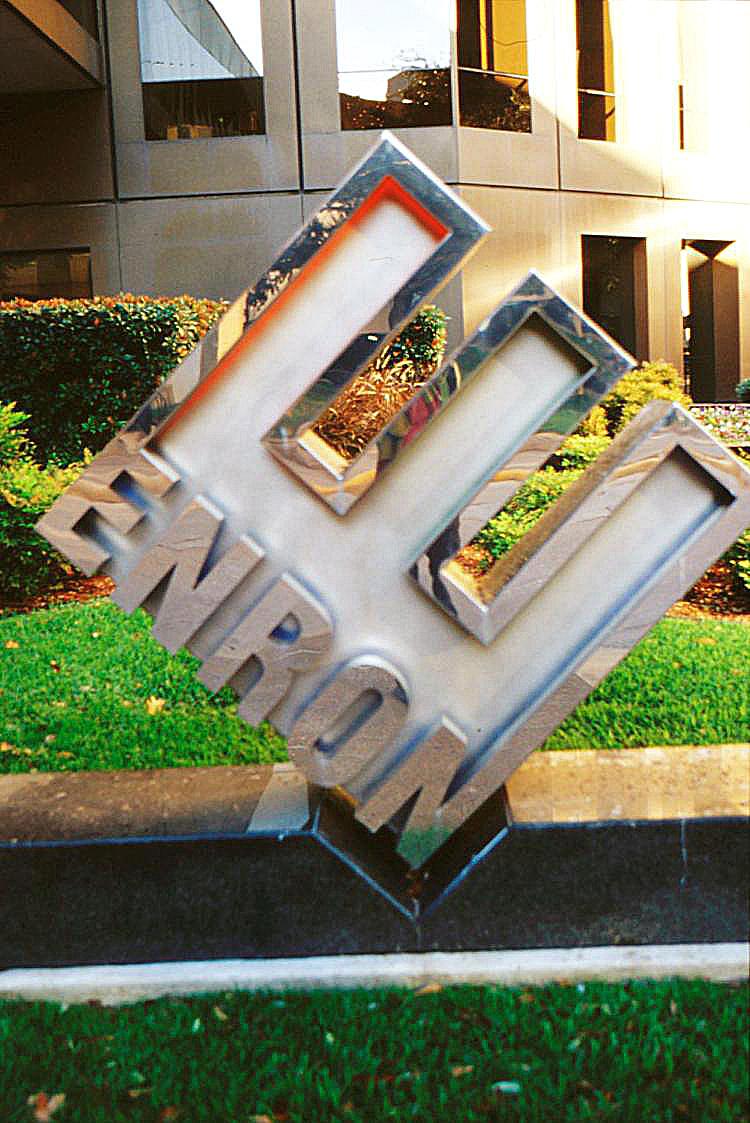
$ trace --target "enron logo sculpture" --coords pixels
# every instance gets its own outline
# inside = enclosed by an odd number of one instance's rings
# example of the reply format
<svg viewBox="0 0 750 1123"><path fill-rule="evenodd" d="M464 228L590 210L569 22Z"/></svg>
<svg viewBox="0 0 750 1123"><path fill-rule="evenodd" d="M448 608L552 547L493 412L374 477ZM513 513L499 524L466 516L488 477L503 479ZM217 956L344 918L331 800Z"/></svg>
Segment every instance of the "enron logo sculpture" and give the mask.
<svg viewBox="0 0 750 1123"><path fill-rule="evenodd" d="M268 718L288 737L290 756L315 792L312 829L403 909L433 905L508 829L502 784L750 522L750 472L676 404L651 403L520 543L480 579L471 578L453 559L634 363L627 355L533 272L505 299L351 463L313 432L317 420L344 388L462 265L488 232L483 222L388 133L249 290L38 524L42 534L88 574L101 570L115 578L114 601L129 613L142 604L154 615L153 635L171 652L185 645L202 661L199 679L214 691L229 683L240 696L239 714L252 724Z"/></svg>

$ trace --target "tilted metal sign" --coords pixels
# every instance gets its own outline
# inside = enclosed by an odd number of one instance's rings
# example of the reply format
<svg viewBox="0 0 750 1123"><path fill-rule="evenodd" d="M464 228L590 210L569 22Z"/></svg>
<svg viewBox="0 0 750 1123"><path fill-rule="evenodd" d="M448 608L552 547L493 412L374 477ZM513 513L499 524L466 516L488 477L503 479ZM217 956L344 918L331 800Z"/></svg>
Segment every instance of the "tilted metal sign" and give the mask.
<svg viewBox="0 0 750 1123"><path fill-rule="evenodd" d="M340 392L460 267L488 232L483 222L388 133L281 254L38 524L45 537L88 574L101 569L116 580L115 601L128 612L143 604L154 616L153 634L171 652L185 644L203 662L198 676L212 691L228 683L239 693L239 714L252 724L268 717L289 739L289 753L316 793L313 829L396 901L434 900L506 831L502 787L506 779L750 522L750 473L678 405L651 402L520 543L479 580L456 565L455 555L634 364L628 355L531 272L350 464L314 433L315 422Z"/></svg>

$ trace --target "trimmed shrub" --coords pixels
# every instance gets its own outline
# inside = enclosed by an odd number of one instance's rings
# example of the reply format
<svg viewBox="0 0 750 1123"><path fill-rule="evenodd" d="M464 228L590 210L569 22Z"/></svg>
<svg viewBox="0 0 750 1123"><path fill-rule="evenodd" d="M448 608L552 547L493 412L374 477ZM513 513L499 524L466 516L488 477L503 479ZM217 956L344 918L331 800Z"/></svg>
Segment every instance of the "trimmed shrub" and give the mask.
<svg viewBox="0 0 750 1123"><path fill-rule="evenodd" d="M691 403L690 397L684 393L681 376L675 367L662 360L651 362L644 362L624 376L601 404L606 420L606 425L609 436L613 437L618 433L632 420L645 404L656 399L674 401L688 407Z"/></svg>
<svg viewBox="0 0 750 1123"><path fill-rule="evenodd" d="M535 524L544 513L583 472L583 468L558 469L547 467L533 474L522 486L503 511L489 521L473 540L474 544L481 546L494 558L499 558L510 550Z"/></svg>
<svg viewBox="0 0 750 1123"><path fill-rule="evenodd" d="M115 297L98 297L91 300L12 301L0 304L0 396L30 415L29 434L41 460L65 464L82 459L85 448L98 452L131 416L169 372L192 349L226 307L225 303L188 297L158 298L121 294Z"/></svg>
<svg viewBox="0 0 750 1123"><path fill-rule="evenodd" d="M576 434L585 436L608 437L607 417L603 407L597 404L588 414L577 428Z"/></svg>
<svg viewBox="0 0 750 1123"><path fill-rule="evenodd" d="M611 439L605 435L592 435L574 434L567 438L551 461L551 467L566 469L584 468L595 461L598 457L611 443Z"/></svg>
<svg viewBox="0 0 750 1123"><path fill-rule="evenodd" d="M750 403L750 378L741 381L736 387L736 392L740 401Z"/></svg>
<svg viewBox="0 0 750 1123"><path fill-rule="evenodd" d="M433 305L426 305L421 309L410 323L402 330L385 350L381 359L385 359L388 351L387 365L396 367L403 361L417 368L434 369L442 358L445 350L447 323L448 318L443 310Z"/></svg>

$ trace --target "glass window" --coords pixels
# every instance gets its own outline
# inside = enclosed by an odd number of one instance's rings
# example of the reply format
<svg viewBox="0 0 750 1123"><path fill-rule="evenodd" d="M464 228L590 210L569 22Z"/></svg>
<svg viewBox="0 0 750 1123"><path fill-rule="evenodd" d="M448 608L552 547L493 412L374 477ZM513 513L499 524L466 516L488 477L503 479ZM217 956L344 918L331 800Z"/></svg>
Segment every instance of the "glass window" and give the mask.
<svg viewBox="0 0 750 1123"><path fill-rule="evenodd" d="M146 140L175 140L256 134L265 132L260 15L260 0L138 0L140 54Z"/></svg>
<svg viewBox="0 0 750 1123"><path fill-rule="evenodd" d="M702 6L680 4L678 8L678 56L679 72L678 95L678 113L679 149L698 152L705 151L709 148L709 118L707 110L711 95L706 45L709 37L709 27L707 21L710 16Z"/></svg>
<svg viewBox="0 0 750 1123"><path fill-rule="evenodd" d="M458 52L460 119L462 125L520 132L531 132L532 127L528 75L526 12L525 0L458 0Z"/></svg>
<svg viewBox="0 0 750 1123"><path fill-rule="evenodd" d="M336 17L338 68L338 82L342 130L445 125L452 124L450 66L450 30L451 0L382 0L375 6L368 0L336 0Z"/></svg>
<svg viewBox="0 0 750 1123"><path fill-rule="evenodd" d="M577 27L578 81L579 121L577 134L583 138L610 141L615 141L615 90L613 44L608 0L577 0L576 9Z"/></svg>
<svg viewBox="0 0 750 1123"><path fill-rule="evenodd" d="M52 297L60 297L69 299L90 297L92 293L90 262L90 251L86 249L72 249L67 250L0 252L0 301L21 298L35 300Z"/></svg>
<svg viewBox="0 0 750 1123"><path fill-rule="evenodd" d="M642 238L582 235L583 277L583 305L585 312L614 339L640 360L648 357L648 321L647 317L648 297L646 263L646 240Z"/></svg>

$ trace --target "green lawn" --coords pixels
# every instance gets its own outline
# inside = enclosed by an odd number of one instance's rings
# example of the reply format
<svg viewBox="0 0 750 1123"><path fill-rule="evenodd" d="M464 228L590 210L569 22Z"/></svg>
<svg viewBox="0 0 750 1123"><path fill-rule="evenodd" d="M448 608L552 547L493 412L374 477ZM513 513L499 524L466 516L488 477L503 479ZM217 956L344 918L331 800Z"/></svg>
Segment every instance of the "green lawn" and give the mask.
<svg viewBox="0 0 750 1123"><path fill-rule="evenodd" d="M227 690L212 698L194 678L195 660L183 652L170 657L149 637L147 617L141 611L129 618L108 601L93 601L0 618L0 772L130 768L268 762L285 759L284 741L267 725L255 731L236 718L236 704ZM597 747L750 741L750 627L741 622L664 620L550 738L547 748Z"/></svg>
<svg viewBox="0 0 750 1123"><path fill-rule="evenodd" d="M122 1008L71 1007L65 1010L49 1004L0 1004L0 1118L6 1123L33 1119L27 1098L41 1093L66 1096L54 1123L162 1123L167 1120L216 1123L312 1123L405 1120L433 1123L480 1120L519 1120L552 1123L609 1120L637 1123L745 1121L749 1107L747 1075L748 1027L747 988L692 981L604 984L517 989L455 987L436 993L384 990L267 995L229 993L190 999L168 999Z"/></svg>

